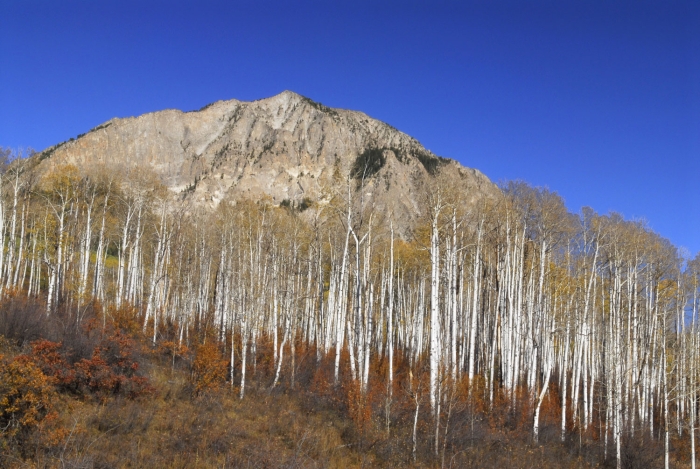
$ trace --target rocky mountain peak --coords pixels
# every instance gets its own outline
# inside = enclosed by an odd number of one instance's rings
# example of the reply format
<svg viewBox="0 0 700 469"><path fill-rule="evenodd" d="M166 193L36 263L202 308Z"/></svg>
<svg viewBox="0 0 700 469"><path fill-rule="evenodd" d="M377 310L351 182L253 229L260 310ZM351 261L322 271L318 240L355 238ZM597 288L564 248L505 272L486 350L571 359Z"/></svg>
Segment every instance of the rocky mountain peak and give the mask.
<svg viewBox="0 0 700 469"><path fill-rule="evenodd" d="M478 171L465 168L455 161L438 157L427 150L415 139L385 123L372 118L361 112L330 108L291 91L284 91L278 95L250 102L231 100L214 102L196 111L165 110L127 118L114 118L71 140L48 148L34 157L37 171L44 174L63 164L73 164L80 168L107 167L120 172L130 168L146 169L153 172L171 192L174 200L186 200L203 210L214 208L223 200L269 197L275 204L307 205L327 203L328 190L337 189L339 180L364 181L353 185L355 191L362 185L365 195L370 194L377 209L391 212L408 228L421 213L416 189L442 168L460 174L465 189L474 201L482 195L495 193L495 186Z"/></svg>

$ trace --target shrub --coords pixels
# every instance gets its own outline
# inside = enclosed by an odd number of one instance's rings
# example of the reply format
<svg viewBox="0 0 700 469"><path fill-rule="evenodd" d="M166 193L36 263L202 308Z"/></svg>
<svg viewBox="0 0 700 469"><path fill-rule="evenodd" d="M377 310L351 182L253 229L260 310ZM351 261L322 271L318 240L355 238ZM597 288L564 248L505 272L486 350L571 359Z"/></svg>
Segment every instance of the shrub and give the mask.
<svg viewBox="0 0 700 469"><path fill-rule="evenodd" d="M45 340L33 341L31 355L20 357L24 362L31 363L38 367L59 390L83 396L92 395L102 398L112 395L123 395L129 398L135 398L141 395L151 393L152 389L146 378L138 375L139 366L136 355L134 341L121 331L108 329L109 333L105 333L94 348L90 358L82 358L71 365L69 361L71 351L66 349L62 344Z"/></svg>
<svg viewBox="0 0 700 469"><path fill-rule="evenodd" d="M195 355L193 363L192 376L192 380L195 387L195 395L199 395L214 390L224 383L226 379L228 362L222 355L217 344L212 341L209 341L195 348Z"/></svg>
<svg viewBox="0 0 700 469"><path fill-rule="evenodd" d="M30 355L21 356L20 359L32 363L38 367L51 382L51 384L56 385L59 389L70 388L75 379L75 372L65 359L62 353L62 344L43 339L32 343L32 350Z"/></svg>
<svg viewBox="0 0 700 469"><path fill-rule="evenodd" d="M31 433L52 411L52 403L55 398L55 392L51 382L38 366L30 361L23 360L18 357L10 362L0 356L0 435L4 447L8 442L23 443Z"/></svg>

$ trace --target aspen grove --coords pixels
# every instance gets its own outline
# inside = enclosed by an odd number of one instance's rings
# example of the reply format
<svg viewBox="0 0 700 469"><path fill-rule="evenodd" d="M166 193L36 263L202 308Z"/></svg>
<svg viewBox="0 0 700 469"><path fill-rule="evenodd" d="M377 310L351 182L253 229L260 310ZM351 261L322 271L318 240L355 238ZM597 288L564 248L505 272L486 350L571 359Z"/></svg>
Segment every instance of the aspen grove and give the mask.
<svg viewBox="0 0 700 469"><path fill-rule="evenodd" d="M19 294L45 301L47 318L63 307L76 322L91 303L131 308L142 331L154 345L167 340L186 346L204 336L215 342L227 359L226 386L241 399L246 399L246 383L262 359L270 364L269 391L283 385L293 388L307 378L298 375L299 349L311 350L315 365L334 386L352 386L359 406L366 395L381 395L381 405L372 409L368 418L390 433L395 425L395 402L403 395L413 404L412 455L416 455L418 420L430 422L428 448L439 459L455 444L450 437L459 405L480 402L486 414L497 407L527 415L533 443L542 438L545 402L556 419L556 439L591 438L621 468L625 440L642 433L663 445L668 468L673 441L688 441L693 469L700 388L700 257L691 259L640 221L630 221L617 214L569 213L557 193L518 182L504 184L501 196L467 204L449 175L437 174L433 185L424 189L422 222L409 232L387 211L376 210L359 180L338 180L323 202L301 205L270 200L222 202L216 209L204 212L177 200L144 171L119 176L105 172L88 176L67 165L38 180L17 160L0 177L0 295Z"/></svg>

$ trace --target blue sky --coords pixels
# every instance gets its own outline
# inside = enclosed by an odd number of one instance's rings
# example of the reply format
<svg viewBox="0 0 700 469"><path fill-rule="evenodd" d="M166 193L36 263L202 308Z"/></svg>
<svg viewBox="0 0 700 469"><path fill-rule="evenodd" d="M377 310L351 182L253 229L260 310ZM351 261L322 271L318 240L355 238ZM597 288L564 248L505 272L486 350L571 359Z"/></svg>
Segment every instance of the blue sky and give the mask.
<svg viewBox="0 0 700 469"><path fill-rule="evenodd" d="M220 99L254 100L290 89L329 106L360 110L417 138L432 151L478 169L495 181L520 179L558 191L574 213L587 204L602 214L614 209L628 218L645 218L653 229L694 254L700 251L700 2L529 1L429 2L282 2L70 1L0 1L0 146L43 148L73 137L111 118L131 116L167 108L191 110Z"/></svg>

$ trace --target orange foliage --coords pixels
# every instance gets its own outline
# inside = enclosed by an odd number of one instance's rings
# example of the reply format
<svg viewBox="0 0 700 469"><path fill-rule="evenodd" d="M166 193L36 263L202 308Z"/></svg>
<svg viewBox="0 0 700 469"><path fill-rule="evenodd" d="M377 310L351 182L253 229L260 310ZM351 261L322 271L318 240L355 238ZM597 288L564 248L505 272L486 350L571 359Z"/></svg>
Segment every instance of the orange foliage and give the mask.
<svg viewBox="0 0 700 469"><path fill-rule="evenodd" d="M228 362L223 356L219 348L212 340L198 346L195 350L195 355L193 363L192 380L195 386L195 394L197 395L214 390L224 383L226 379Z"/></svg>
<svg viewBox="0 0 700 469"><path fill-rule="evenodd" d="M18 357L18 359L28 363L32 363L39 367L43 373L47 376L51 383L61 388L66 387L70 387L75 379L75 373L71 366L67 363L62 353L62 344L43 339L31 342L32 350L31 354Z"/></svg>
<svg viewBox="0 0 700 469"><path fill-rule="evenodd" d="M350 417L357 427L360 433L365 432L372 416L371 397L366 390L365 394L362 392L358 381L352 381L344 386L346 393L346 400Z"/></svg>
<svg viewBox="0 0 700 469"><path fill-rule="evenodd" d="M110 324L116 329L126 332L133 336L138 336L141 331L141 325L138 319L138 308L129 305L125 305L119 308L111 306L104 312L105 316L109 319Z"/></svg>
<svg viewBox="0 0 700 469"><path fill-rule="evenodd" d="M28 361L16 359L8 362L0 355L0 437L17 440L22 440L49 415L52 410L52 403L55 398L55 392L50 380L44 375L39 367Z"/></svg>
<svg viewBox="0 0 700 469"><path fill-rule="evenodd" d="M324 398L330 398L333 394L333 383L334 379L333 374L334 359L332 358L334 355L334 349L331 349L330 353L324 356L321 361L316 367L309 387L309 391L314 394Z"/></svg>

